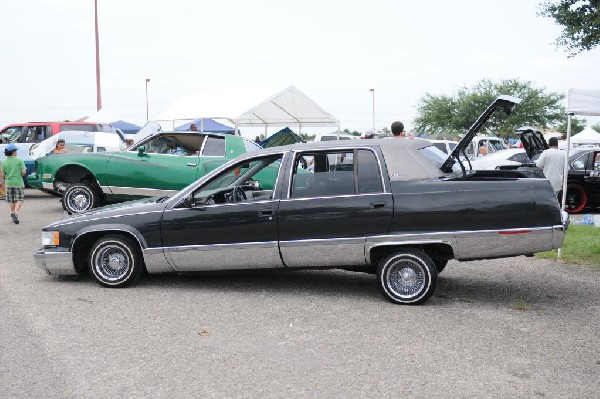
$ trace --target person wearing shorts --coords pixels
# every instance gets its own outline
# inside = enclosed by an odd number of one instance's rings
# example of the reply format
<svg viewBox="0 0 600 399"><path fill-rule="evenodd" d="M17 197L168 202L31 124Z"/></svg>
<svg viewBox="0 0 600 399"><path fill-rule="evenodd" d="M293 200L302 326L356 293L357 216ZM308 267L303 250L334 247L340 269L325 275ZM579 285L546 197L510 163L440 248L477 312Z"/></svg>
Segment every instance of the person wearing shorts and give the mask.
<svg viewBox="0 0 600 399"><path fill-rule="evenodd" d="M24 200L24 184L23 177L26 173L26 168L23 160L16 157L16 155L18 148L16 145L11 143L6 146L5 151L6 158L2 163L0 169L0 176L6 188L6 200L9 205L11 213L10 216L14 224L19 224L18 214Z"/></svg>

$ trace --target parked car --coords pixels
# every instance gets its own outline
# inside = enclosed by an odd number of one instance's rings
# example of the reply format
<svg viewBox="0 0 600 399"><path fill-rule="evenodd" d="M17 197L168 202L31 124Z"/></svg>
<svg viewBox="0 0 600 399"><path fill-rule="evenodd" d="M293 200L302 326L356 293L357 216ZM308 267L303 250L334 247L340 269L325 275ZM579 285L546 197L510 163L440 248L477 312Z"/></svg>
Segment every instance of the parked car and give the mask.
<svg viewBox="0 0 600 399"><path fill-rule="evenodd" d="M118 134L103 132L77 131L64 131L31 146L29 150L29 157L33 160L49 155L56 146L57 141L61 139L65 141L65 153L113 152L125 149L125 136L120 132L115 132Z"/></svg>
<svg viewBox="0 0 600 399"><path fill-rule="evenodd" d="M4 150L8 143L14 143L19 147L18 156L24 160L27 170L27 174L33 173L35 166L33 160L29 156L29 149L33 144L38 143L55 135L62 131L76 130L85 131L93 131L114 133L115 131L110 125L106 124L82 122L68 122L33 122L10 124L0 130L0 162L5 159ZM27 181L24 182L27 186Z"/></svg>
<svg viewBox="0 0 600 399"><path fill-rule="evenodd" d="M443 152L448 155L450 155L454 149L455 149L458 143L458 141L446 140L427 140L429 141L435 146Z"/></svg>
<svg viewBox="0 0 600 399"><path fill-rule="evenodd" d="M471 161L472 169L479 170L501 169L509 166L520 167L533 162L539 157L539 153L535 156L533 160L529 159L524 148L511 148L509 149L502 150L483 156L481 156Z"/></svg>
<svg viewBox="0 0 600 399"><path fill-rule="evenodd" d="M360 137L345 133L341 132L333 132L331 133L327 133L319 134L315 135L314 142L325 141L348 140L360 139Z"/></svg>
<svg viewBox="0 0 600 399"><path fill-rule="evenodd" d="M499 151L504 150L508 148L502 139L497 137L491 136L482 136L484 135L474 137L470 144L464 149L469 159L475 159L479 157ZM481 146L485 146L487 152L486 154L482 154L479 149Z"/></svg>
<svg viewBox="0 0 600 399"><path fill-rule="evenodd" d="M259 269L294 270L305 268L339 268L377 274L377 285L385 298L396 304L417 304L425 302L435 291L438 276L451 258L461 261L528 255L561 247L568 224L568 215L560 210L550 183L544 179L524 178L518 171L469 171L425 140L356 140L317 142L270 148L244 154L210 172L171 197L153 198L111 206L66 218L44 227L42 231L43 247L34 254L36 265L52 275L78 275L87 269L100 284L107 287L122 287L134 283L145 269L148 273ZM511 110L518 100L503 96L494 101L474 126L480 126L497 109ZM307 157L313 161L312 173L302 167Z"/></svg>
<svg viewBox="0 0 600 399"><path fill-rule="evenodd" d="M69 154L48 156L36 160L36 168L34 173L28 176L29 184L38 188L62 193L62 204L67 213L80 213L110 202L121 201L150 196L172 195L187 185L236 156L246 152L261 149L257 144L238 136L224 134L191 132L161 132L147 137L127 150L114 153Z"/></svg>
<svg viewBox="0 0 600 399"><path fill-rule="evenodd" d="M596 148L572 149L572 155L569 156L569 166L566 201L567 210L572 213L577 213L582 211L587 208L595 208L600 207L600 147L594 147Z"/></svg>
<svg viewBox="0 0 600 399"><path fill-rule="evenodd" d="M565 202L567 213L578 213L588 208L600 207L600 147L584 147L570 150L568 165L567 193ZM476 159L471 162L473 169L488 169L493 168L503 170L517 170L531 177L544 178L543 171L534 163L548 146L544 136L539 129L531 126L524 126L515 130L524 148L505 150ZM517 161L523 156L522 162ZM512 152L513 156L506 158Z"/></svg>

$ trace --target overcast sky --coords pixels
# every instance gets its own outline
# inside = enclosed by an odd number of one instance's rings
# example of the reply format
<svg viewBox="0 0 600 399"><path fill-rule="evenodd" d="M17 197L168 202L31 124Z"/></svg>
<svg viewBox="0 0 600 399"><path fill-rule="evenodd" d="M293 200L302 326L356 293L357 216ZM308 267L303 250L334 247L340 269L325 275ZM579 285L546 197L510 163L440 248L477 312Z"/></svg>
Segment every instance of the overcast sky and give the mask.
<svg viewBox="0 0 600 399"><path fill-rule="evenodd" d="M600 89L600 48L568 59L565 52L552 43L561 31L551 19L536 16L541 0L478 1L474 0L389 1L265 0L98 0L102 97L103 106L119 119L143 125L146 118L145 78L152 79L148 85L150 117L161 112L178 98L194 90L232 89L267 86L296 87L340 120L342 129L363 131L372 126L372 88L375 94L375 125L379 129L401 119L410 129L418 101L426 94L453 94L463 86L469 87L483 79L499 80L514 78L531 81L535 86L566 94L569 88ZM94 0L0 0L2 20L0 71L0 125L24 121L77 119L96 112L94 9Z"/></svg>

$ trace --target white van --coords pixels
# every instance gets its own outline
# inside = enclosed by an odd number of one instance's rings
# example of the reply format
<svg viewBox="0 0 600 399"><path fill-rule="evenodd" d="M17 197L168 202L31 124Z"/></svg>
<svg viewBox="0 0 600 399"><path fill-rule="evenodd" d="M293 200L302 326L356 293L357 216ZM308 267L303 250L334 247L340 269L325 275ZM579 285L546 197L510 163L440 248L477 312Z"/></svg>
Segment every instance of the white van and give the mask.
<svg viewBox="0 0 600 399"><path fill-rule="evenodd" d="M354 136L346 133L338 132L340 133L332 132L334 133L330 133L318 134L316 135L314 140L315 142L320 141L328 141L343 140L347 140L360 139L360 137L358 136Z"/></svg>
<svg viewBox="0 0 600 399"><path fill-rule="evenodd" d="M502 139L494 136L475 136L469 145L467 146L465 151L469 159L474 159L480 156L485 155L480 153L479 149L480 145L485 145L487 148L487 153L489 154L506 149L508 148Z"/></svg>

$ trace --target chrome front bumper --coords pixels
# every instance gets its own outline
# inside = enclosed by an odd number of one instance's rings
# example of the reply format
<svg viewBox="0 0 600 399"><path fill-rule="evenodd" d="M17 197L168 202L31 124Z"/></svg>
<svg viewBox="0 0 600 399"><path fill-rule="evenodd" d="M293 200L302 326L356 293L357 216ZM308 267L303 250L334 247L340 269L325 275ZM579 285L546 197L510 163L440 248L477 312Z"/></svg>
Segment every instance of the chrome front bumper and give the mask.
<svg viewBox="0 0 600 399"><path fill-rule="evenodd" d="M37 266L48 274L53 275L77 275L78 273L74 265L71 252L67 251L62 251L57 249L47 248L42 248L34 252L34 259Z"/></svg>

